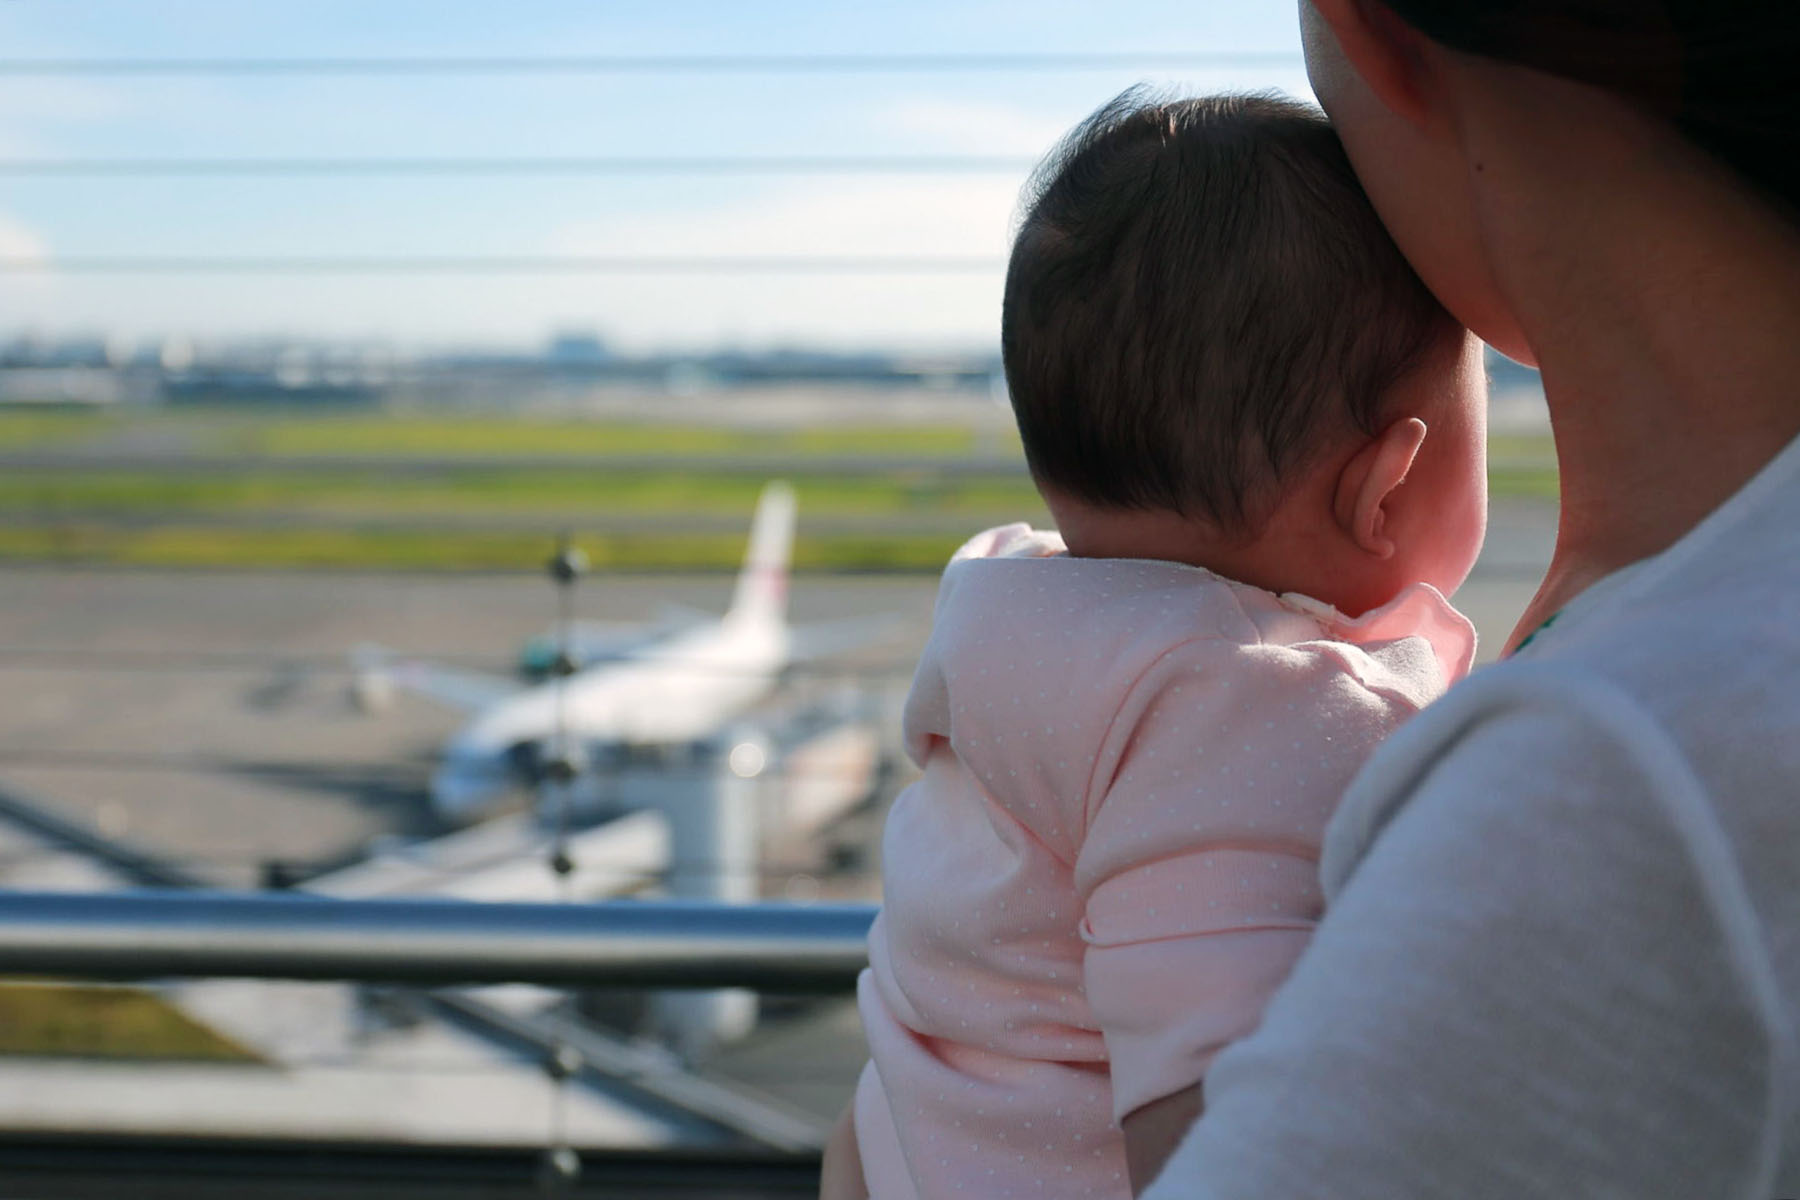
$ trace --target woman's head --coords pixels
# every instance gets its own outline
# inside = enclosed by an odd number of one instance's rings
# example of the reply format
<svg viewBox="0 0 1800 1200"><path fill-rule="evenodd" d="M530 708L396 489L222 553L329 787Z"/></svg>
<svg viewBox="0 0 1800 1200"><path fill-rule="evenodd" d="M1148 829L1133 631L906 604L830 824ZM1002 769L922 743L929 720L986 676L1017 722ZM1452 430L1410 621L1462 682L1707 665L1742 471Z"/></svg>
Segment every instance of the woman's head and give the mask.
<svg viewBox="0 0 1800 1200"><path fill-rule="evenodd" d="M1482 236L1483 206L1494 199L1471 122L1470 96L1477 96L1490 67L1523 68L1561 84L1574 84L1678 134L1791 220L1800 217L1800 95L1787 83L1800 37L1800 6L1772 0L1302 0L1301 15L1309 73L1384 221L1423 278L1458 317L1496 346L1528 361L1531 353L1495 278L1502 265ZM1553 137L1556 125L1582 115L1550 106L1523 135ZM1517 86L1525 77L1516 70L1504 83Z"/></svg>
<svg viewBox="0 0 1800 1200"><path fill-rule="evenodd" d="M1800 47L1800 7L1785 0L1385 0L1389 9L1408 25L1450 49L1530 68L1609 91L1660 117L1778 203L1800 214L1800 109L1791 76Z"/></svg>

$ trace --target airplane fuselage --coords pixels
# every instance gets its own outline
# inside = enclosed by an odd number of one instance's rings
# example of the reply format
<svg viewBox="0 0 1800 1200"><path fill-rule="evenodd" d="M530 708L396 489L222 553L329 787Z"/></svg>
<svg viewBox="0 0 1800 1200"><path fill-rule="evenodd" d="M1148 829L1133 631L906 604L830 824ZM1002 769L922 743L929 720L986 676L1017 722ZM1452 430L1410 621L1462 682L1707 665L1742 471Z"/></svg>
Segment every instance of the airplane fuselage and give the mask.
<svg viewBox="0 0 1800 1200"><path fill-rule="evenodd" d="M484 705L465 727L450 740L432 782L432 804L441 817L463 823L488 814L522 788L533 789L550 777L544 768L565 753L575 760L617 748L670 747L715 736L740 712L772 689L792 652L786 593L795 522L795 494L785 483L774 482L763 488L751 526L746 554L728 611L722 618L643 643L616 660L595 664Z"/></svg>
<svg viewBox="0 0 1800 1200"><path fill-rule="evenodd" d="M711 735L772 689L789 658L789 637L785 623L734 616L673 636L622 661L593 665L563 680L542 683L478 715L448 743L432 785L434 809L452 821L470 819L490 810L521 783L518 767L523 746L527 757L547 753L559 730L574 753L610 746L664 746L693 742Z"/></svg>

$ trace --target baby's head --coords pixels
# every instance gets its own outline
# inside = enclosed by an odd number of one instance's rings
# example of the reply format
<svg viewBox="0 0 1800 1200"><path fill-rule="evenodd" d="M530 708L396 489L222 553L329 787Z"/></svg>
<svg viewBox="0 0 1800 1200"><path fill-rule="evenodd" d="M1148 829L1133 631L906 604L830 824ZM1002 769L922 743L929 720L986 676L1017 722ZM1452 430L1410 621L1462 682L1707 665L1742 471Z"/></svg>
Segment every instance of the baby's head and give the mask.
<svg viewBox="0 0 1800 1200"><path fill-rule="evenodd" d="M1485 376L1478 343L1449 316L1412 272L1381 225L1324 116L1295 102L1257 95L1157 103L1128 91L1078 127L1039 169L1008 270L1003 317L1004 368L1032 474L1075 555L1166 559L1193 563L1271 590L1305 592L1354 615L1382 603L1420 579L1450 592L1463 582L1485 528Z"/></svg>

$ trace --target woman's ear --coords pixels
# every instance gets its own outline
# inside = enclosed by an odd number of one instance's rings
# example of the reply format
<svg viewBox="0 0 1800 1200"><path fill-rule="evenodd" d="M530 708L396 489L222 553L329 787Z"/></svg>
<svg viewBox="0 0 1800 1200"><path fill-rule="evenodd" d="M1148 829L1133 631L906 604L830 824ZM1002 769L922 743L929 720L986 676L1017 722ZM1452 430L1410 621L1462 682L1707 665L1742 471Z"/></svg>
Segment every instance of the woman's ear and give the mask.
<svg viewBox="0 0 1800 1200"><path fill-rule="evenodd" d="M1411 468L1427 434L1427 425L1417 418L1405 418L1391 423L1354 455L1340 472L1334 503L1334 515L1338 525L1359 549L1383 561L1393 556L1397 546L1384 530L1389 500Z"/></svg>
<svg viewBox="0 0 1800 1200"><path fill-rule="evenodd" d="M1315 19L1335 40L1345 61L1381 103L1399 117L1412 124L1423 126L1429 118L1424 80L1423 37L1378 0L1302 0L1302 26L1308 36L1315 36ZM1315 56L1308 50L1309 68Z"/></svg>

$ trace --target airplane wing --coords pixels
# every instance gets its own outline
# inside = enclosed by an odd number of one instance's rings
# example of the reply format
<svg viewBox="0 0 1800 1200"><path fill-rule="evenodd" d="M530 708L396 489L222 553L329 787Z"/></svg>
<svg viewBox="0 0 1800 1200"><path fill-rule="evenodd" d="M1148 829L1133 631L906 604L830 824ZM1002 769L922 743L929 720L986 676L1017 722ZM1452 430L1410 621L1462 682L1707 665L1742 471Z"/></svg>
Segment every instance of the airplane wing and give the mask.
<svg viewBox="0 0 1800 1200"><path fill-rule="evenodd" d="M467 711L480 711L527 690L527 686L515 680L466 669L448 667L419 660L391 661L379 647L360 646L353 655L354 670L353 696L362 707L373 709L385 705L394 689L408 691L447 706Z"/></svg>
<svg viewBox="0 0 1800 1200"><path fill-rule="evenodd" d="M892 637L902 629L904 623L896 616L860 617L794 626L790 630L790 662L806 662L832 657L868 645L882 642Z"/></svg>
<svg viewBox="0 0 1800 1200"><path fill-rule="evenodd" d="M514 680L463 669L452 668L420 661L395 663L389 670L396 685L410 691L451 707L472 711L480 711L527 690Z"/></svg>

